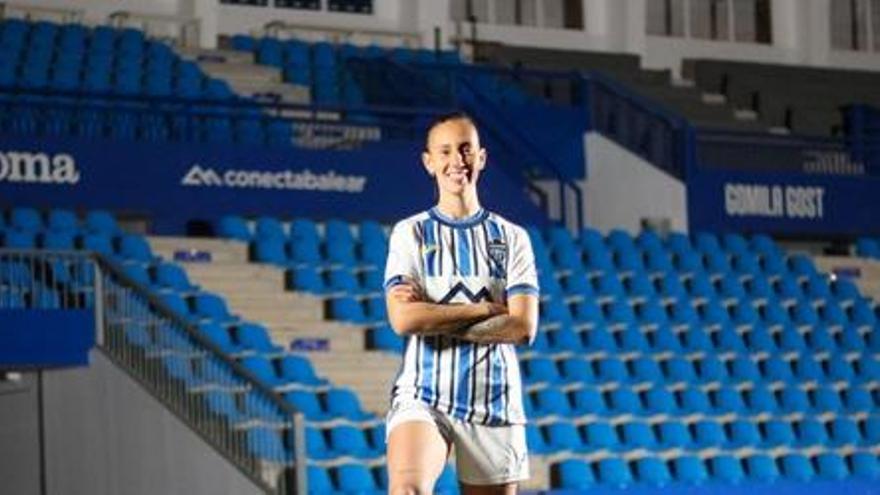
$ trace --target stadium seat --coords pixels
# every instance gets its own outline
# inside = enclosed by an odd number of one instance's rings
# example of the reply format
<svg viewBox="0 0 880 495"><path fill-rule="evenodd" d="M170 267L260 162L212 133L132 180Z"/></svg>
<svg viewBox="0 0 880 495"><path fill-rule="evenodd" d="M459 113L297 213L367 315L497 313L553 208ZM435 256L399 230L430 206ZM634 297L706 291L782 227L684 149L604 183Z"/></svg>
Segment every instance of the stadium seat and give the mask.
<svg viewBox="0 0 880 495"><path fill-rule="evenodd" d="M581 460L573 459L567 459L551 466L551 483L553 488L563 490L570 490L581 491L590 489L594 485L595 481L592 471L587 463Z"/></svg>

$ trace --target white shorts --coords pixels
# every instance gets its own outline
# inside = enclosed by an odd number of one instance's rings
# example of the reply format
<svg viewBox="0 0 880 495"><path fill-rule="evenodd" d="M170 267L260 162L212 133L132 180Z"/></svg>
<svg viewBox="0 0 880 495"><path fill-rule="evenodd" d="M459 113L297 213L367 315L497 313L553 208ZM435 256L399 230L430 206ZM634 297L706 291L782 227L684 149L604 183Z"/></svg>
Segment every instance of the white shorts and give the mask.
<svg viewBox="0 0 880 495"><path fill-rule="evenodd" d="M457 473L459 481L469 485L496 485L516 482L528 479L530 471L528 459L524 425L488 426L469 423L451 417L417 400L396 401L386 416L386 441L394 427L405 422L422 421L434 424L442 436L454 447Z"/></svg>

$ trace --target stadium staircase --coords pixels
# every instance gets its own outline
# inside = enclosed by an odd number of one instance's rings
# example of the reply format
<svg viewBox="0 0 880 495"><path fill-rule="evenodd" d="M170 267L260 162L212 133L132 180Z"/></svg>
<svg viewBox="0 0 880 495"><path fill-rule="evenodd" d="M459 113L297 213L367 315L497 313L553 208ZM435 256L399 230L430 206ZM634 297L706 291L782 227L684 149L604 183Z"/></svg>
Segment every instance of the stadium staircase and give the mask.
<svg viewBox="0 0 880 495"><path fill-rule="evenodd" d="M851 278L856 284L864 296L869 297L876 303L880 300L880 261L854 256L815 256L814 259L818 268L823 272Z"/></svg>
<svg viewBox="0 0 880 495"><path fill-rule="evenodd" d="M211 262L181 261L190 279L205 289L223 296L233 312L239 314L246 320L260 322L266 326L274 343L286 349L312 349L308 356L318 373L333 382L354 389L366 410L382 415L386 410L391 381L398 367L398 356L380 351L367 351L366 346L366 333L365 328L341 322L325 320L324 299L314 295L286 290L285 270L268 264L248 262L248 245L238 242L216 239L161 237L150 237L150 244L154 252L169 260L180 259L180 253L209 253Z"/></svg>
<svg viewBox="0 0 880 495"><path fill-rule="evenodd" d="M308 103L310 99L310 92L307 86L291 84L283 81L282 72L276 68L255 63L254 58L251 54L235 50L190 48L179 48L178 53L185 59L195 61L207 76L226 81L236 94L287 103Z"/></svg>

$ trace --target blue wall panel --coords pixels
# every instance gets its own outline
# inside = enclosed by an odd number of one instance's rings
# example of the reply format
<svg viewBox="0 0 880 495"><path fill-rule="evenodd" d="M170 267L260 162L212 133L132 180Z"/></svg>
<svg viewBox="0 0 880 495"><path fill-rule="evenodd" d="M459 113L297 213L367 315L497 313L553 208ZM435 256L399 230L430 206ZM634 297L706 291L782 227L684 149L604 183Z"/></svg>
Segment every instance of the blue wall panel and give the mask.
<svg viewBox="0 0 880 495"><path fill-rule="evenodd" d="M75 310L48 310L10 309L0 311L0 368L38 368L88 365L88 352L95 344L95 321L93 309Z"/></svg>

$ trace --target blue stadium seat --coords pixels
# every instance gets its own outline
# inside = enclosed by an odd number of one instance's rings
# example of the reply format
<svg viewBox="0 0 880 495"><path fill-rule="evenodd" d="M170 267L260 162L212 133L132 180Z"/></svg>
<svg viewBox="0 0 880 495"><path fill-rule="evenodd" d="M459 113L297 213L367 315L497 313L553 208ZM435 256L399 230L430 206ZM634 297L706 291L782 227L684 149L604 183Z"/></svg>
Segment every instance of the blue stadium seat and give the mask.
<svg viewBox="0 0 880 495"><path fill-rule="evenodd" d="M85 229L89 232L94 233L100 233L110 235L116 235L120 230L113 216L108 212L101 210L92 210L87 213L84 222Z"/></svg>
<svg viewBox="0 0 880 495"><path fill-rule="evenodd" d="M435 491L438 495L457 495L459 492L459 486L456 474L452 465L447 464L444 468L436 482L434 487Z"/></svg>
<svg viewBox="0 0 880 495"><path fill-rule="evenodd" d="M334 492L334 487L328 471L326 468L311 465L307 467L307 471L309 490L309 495L321 495Z"/></svg>
<svg viewBox="0 0 880 495"><path fill-rule="evenodd" d="M623 488L632 484L633 480L632 474L628 465L623 459L614 457L600 460L596 464L596 470L598 474L598 480L600 484L613 487Z"/></svg>
<svg viewBox="0 0 880 495"><path fill-rule="evenodd" d="M611 424L603 422L592 422L580 427L585 444L589 451L594 451L604 449L615 451L619 450L622 442L617 433L615 428Z"/></svg>
<svg viewBox="0 0 880 495"><path fill-rule="evenodd" d="M584 491L589 489L594 485L595 481L592 471L587 463L581 460L573 459L566 459L551 466L551 484L554 489L567 490Z"/></svg>
<svg viewBox="0 0 880 495"><path fill-rule="evenodd" d="M391 327L387 325L381 325L370 330L368 336L368 340L372 349L382 350L400 353L404 351L404 339L397 335Z"/></svg>
<svg viewBox="0 0 880 495"><path fill-rule="evenodd" d="M179 265L172 263L160 263L153 268L155 284L160 288L169 289L180 292L189 292L199 290L198 286L193 284L189 279L184 269Z"/></svg>
<svg viewBox="0 0 880 495"><path fill-rule="evenodd" d="M262 216L256 219L254 234L255 238L260 239L283 241L287 238L284 225L275 217Z"/></svg>
<svg viewBox="0 0 880 495"><path fill-rule="evenodd" d="M686 455L677 457L672 460L672 472L673 476L677 481L693 485L700 485L706 482L708 478L708 473L705 463L698 457L690 455Z"/></svg>
<svg viewBox="0 0 880 495"><path fill-rule="evenodd" d="M204 292L195 295L192 299L193 308L193 312L197 317L223 324L233 323L239 321L239 317L230 313L226 304L225 299L215 294Z"/></svg>
<svg viewBox="0 0 880 495"><path fill-rule="evenodd" d="M236 340L242 348L262 353L276 353L283 352L283 348L273 343L268 335L267 329L263 326L256 323L244 322L237 325L235 329Z"/></svg>
<svg viewBox="0 0 880 495"><path fill-rule="evenodd" d="M570 399L573 414L578 416L590 414L605 415L608 411L606 403L598 389L590 387L583 387L570 392Z"/></svg>
<svg viewBox="0 0 880 495"><path fill-rule="evenodd" d="M545 382L554 384L560 381L560 376L558 370L554 361L548 358L542 357L537 357L530 359L521 361L521 370L526 381L529 382Z"/></svg>
<svg viewBox="0 0 880 495"><path fill-rule="evenodd" d="M23 207L15 207L9 213L9 226L22 231L34 233L43 230L44 226L40 213L36 209Z"/></svg>
<svg viewBox="0 0 880 495"><path fill-rule="evenodd" d="M728 484L738 484L742 482L745 476L741 460L735 457L728 455L720 455L709 458L707 463L710 475L713 480Z"/></svg>
<svg viewBox="0 0 880 495"><path fill-rule="evenodd" d="M759 424L759 429L762 431L766 445L777 447L793 445L796 439L792 426L787 421L774 419Z"/></svg>
<svg viewBox="0 0 880 495"><path fill-rule="evenodd" d="M693 446L693 440L687 428L683 423L676 421L665 421L659 424L659 428L657 436L658 442L664 449L675 448L689 448Z"/></svg>
<svg viewBox="0 0 880 495"><path fill-rule="evenodd" d="M780 474L775 460L771 457L765 454L754 454L749 456L745 459L746 475L750 481L761 483L769 483L777 480Z"/></svg>
<svg viewBox="0 0 880 495"><path fill-rule="evenodd" d="M262 356L248 356L241 359L240 364L255 376L259 380L269 387L278 387L284 385L286 382L284 378L278 374L272 361Z"/></svg>
<svg viewBox="0 0 880 495"><path fill-rule="evenodd" d="M307 420L312 421L326 421L332 419L323 408L317 395L313 392L302 390L294 390L283 394L283 399L297 410L303 413Z"/></svg>
<svg viewBox="0 0 880 495"><path fill-rule="evenodd" d="M723 447L728 443L728 439L721 424L715 421L709 420L703 420L692 424L693 432L693 437L697 446L700 448Z"/></svg>
<svg viewBox="0 0 880 495"><path fill-rule="evenodd" d="M240 353L246 349L234 343L226 328L214 322L204 322L199 325L199 329L202 335L208 339L225 353Z"/></svg>
<svg viewBox="0 0 880 495"><path fill-rule="evenodd" d="M40 244L44 249L53 250L75 250L75 238L73 232L69 231L59 231L52 230L42 232Z"/></svg>
<svg viewBox="0 0 880 495"><path fill-rule="evenodd" d="M672 476L668 465L662 458L648 457L644 457L637 460L634 464L636 481L658 487L664 487L668 485L672 482Z"/></svg>
<svg viewBox="0 0 880 495"><path fill-rule="evenodd" d="M875 454L864 452L855 452L848 456L847 460L851 468L850 471L856 477L863 480L874 481L880 479L880 462Z"/></svg>
<svg viewBox="0 0 880 495"><path fill-rule="evenodd" d="M866 389L850 386L842 391L846 411L850 413L863 412L871 411L875 406L872 398L870 394Z"/></svg>
<svg viewBox="0 0 880 495"><path fill-rule="evenodd" d="M529 451L538 454L547 454L555 451L547 443L540 428L534 424L526 424L526 440Z"/></svg>
<svg viewBox="0 0 880 495"><path fill-rule="evenodd" d="M151 263L157 259L153 254L151 249L145 237L141 235L133 234L124 234L119 240L119 247L117 252L119 256L126 260L131 261L145 263Z"/></svg>
<svg viewBox="0 0 880 495"><path fill-rule="evenodd" d="M246 221L242 217L234 215L227 215L220 218L215 226L216 232L219 237L233 239L245 242L250 242L254 237Z"/></svg>
<svg viewBox="0 0 880 495"><path fill-rule="evenodd" d="M751 413L758 413L763 412L772 413L777 411L779 406L773 395L768 389L761 385L755 384L752 388L746 389L744 395L748 409Z"/></svg>
<svg viewBox="0 0 880 495"><path fill-rule="evenodd" d="M738 419L731 423L729 427L729 444L731 448L756 447L760 446L763 442L760 432L756 423L746 419Z"/></svg>
<svg viewBox="0 0 880 495"><path fill-rule="evenodd" d="M4 234L2 240L2 245L8 249L25 250L32 249L37 246L35 233L30 231L8 230Z"/></svg>
<svg viewBox="0 0 880 495"><path fill-rule="evenodd" d="M284 445L281 436L277 431L268 428L260 427L247 430L247 442L248 448L251 453L264 461L281 464L288 464L292 458L292 454Z"/></svg>
<svg viewBox="0 0 880 495"><path fill-rule="evenodd" d="M647 412L654 414L675 414L678 408L676 404L674 395L664 387L660 386L655 386L645 391L643 401L645 404Z"/></svg>
<svg viewBox="0 0 880 495"><path fill-rule="evenodd" d="M558 416L567 417L572 415L572 407L564 392L556 388L542 388L533 393L534 401L534 413L538 416Z"/></svg>
<svg viewBox="0 0 880 495"><path fill-rule="evenodd" d="M360 464L345 464L334 468L337 482L340 492L345 493L375 493L379 488L369 468Z"/></svg>
<svg viewBox="0 0 880 495"><path fill-rule="evenodd" d="M280 375L287 381L291 381L307 385L318 386L328 384L327 380L318 376L307 357L289 354L283 357L280 361Z"/></svg>
<svg viewBox="0 0 880 495"><path fill-rule="evenodd" d="M830 422L829 428L831 444L837 446L852 445L856 445L860 444L862 439L857 424L853 420L839 417Z"/></svg>
<svg viewBox="0 0 880 495"><path fill-rule="evenodd" d="M787 479L803 482L808 482L813 478L814 474L812 466L808 458L801 454L795 453L791 453L780 457L781 475Z"/></svg>
<svg viewBox="0 0 880 495"><path fill-rule="evenodd" d="M362 459L367 459L379 457L382 453L374 450L370 447L362 430L354 426L348 425L340 425L332 427L329 431L330 444L333 450L343 455L348 455Z"/></svg>
<svg viewBox="0 0 880 495"><path fill-rule="evenodd" d="M333 416L345 418L354 421L362 421L373 418L373 415L363 410L356 395L351 389L335 387L326 392L325 400L327 407L327 412Z"/></svg>
<svg viewBox="0 0 880 495"><path fill-rule="evenodd" d="M582 451L586 446L583 442L581 436L573 424L566 422L554 422L545 427L547 442L550 447L557 451Z"/></svg>
<svg viewBox="0 0 880 495"><path fill-rule="evenodd" d="M842 480L849 476L849 470L842 456L832 453L823 453L815 457L815 461L819 477L828 480Z"/></svg>
<svg viewBox="0 0 880 495"><path fill-rule="evenodd" d="M825 424L819 421L811 419L804 419L793 424L798 440L798 444L802 446L818 446L827 445L828 441L828 433Z"/></svg>
<svg viewBox="0 0 880 495"><path fill-rule="evenodd" d="M657 442L654 433L650 425L644 422L628 422L622 424L620 435L622 442L627 448L632 450L637 449L655 449Z"/></svg>
<svg viewBox="0 0 880 495"><path fill-rule="evenodd" d="M843 402L837 391L829 387L819 387L809 391L810 400L813 410L820 412L825 412L840 413L843 408Z"/></svg>
<svg viewBox="0 0 880 495"><path fill-rule="evenodd" d="M366 315L363 307L354 297L348 296L340 296L330 300L330 318L356 324L368 324L369 320Z"/></svg>

